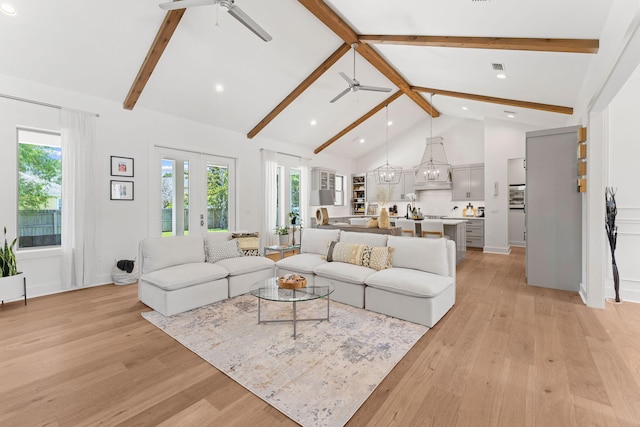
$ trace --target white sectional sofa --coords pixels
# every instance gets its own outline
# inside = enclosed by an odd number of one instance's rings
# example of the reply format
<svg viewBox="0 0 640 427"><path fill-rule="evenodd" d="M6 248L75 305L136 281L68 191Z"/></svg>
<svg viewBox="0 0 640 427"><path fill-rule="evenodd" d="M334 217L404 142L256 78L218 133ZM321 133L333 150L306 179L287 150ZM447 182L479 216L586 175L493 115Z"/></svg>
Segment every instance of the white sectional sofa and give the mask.
<svg viewBox="0 0 640 427"><path fill-rule="evenodd" d="M278 276L289 273L304 275L310 284L321 285L332 284L335 288L332 299L355 306L432 327L440 320L455 303L456 279L456 250L454 242L443 238L437 239L393 236L377 234L308 228L304 230L301 241L300 254L285 258L276 263ZM346 262L327 262L327 253L329 245L332 241L350 244L359 244L375 247L385 246L392 249L391 267L379 270Z"/></svg>
<svg viewBox="0 0 640 427"><path fill-rule="evenodd" d="M139 251L139 300L148 306L166 316L175 314L248 292L252 284L275 275L275 265L272 260L261 256L242 256L242 253L234 252L231 232L213 232L206 235L184 236L145 239L141 241Z"/></svg>

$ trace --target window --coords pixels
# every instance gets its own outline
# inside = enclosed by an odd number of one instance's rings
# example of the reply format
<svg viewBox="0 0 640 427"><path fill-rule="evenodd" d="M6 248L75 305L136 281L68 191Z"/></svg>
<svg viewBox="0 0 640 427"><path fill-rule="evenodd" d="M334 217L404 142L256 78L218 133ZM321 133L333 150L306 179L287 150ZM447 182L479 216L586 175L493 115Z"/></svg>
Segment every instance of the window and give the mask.
<svg viewBox="0 0 640 427"><path fill-rule="evenodd" d="M61 246L61 228L62 162L62 156L60 140L60 133L18 129L18 248L28 248L50 246Z"/></svg>
<svg viewBox="0 0 640 427"><path fill-rule="evenodd" d="M339 206L343 206L344 204L344 176L340 175L336 175L335 178L335 201L334 205Z"/></svg>

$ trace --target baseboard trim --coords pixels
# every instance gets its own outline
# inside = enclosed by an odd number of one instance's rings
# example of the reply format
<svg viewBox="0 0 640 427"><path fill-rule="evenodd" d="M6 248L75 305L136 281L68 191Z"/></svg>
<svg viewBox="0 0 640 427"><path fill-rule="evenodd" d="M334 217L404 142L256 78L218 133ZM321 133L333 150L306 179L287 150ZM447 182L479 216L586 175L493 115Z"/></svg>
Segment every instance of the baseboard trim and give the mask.
<svg viewBox="0 0 640 427"><path fill-rule="evenodd" d="M511 251L510 247L505 248L503 247L492 247L486 246L483 248L483 252L486 253L509 255Z"/></svg>

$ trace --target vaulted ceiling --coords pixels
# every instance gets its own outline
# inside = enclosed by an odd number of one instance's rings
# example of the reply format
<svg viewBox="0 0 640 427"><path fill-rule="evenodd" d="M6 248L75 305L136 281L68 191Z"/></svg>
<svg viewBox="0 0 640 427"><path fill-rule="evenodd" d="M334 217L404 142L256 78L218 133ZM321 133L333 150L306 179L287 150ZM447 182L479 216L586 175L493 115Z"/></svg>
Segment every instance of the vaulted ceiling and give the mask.
<svg viewBox="0 0 640 427"><path fill-rule="evenodd" d="M612 2L608 0L540 0L532 3L503 0L402 1L356 0L235 0L237 5L274 37L266 43L218 6L210 5L166 12L158 7L162 0L92 2L35 0L17 4L18 15L11 18L0 16L0 38L13 42L3 44L1 73L121 102L126 109L146 108L238 131L253 139L263 137L304 145L307 149L356 158L385 140L384 106L389 104L390 138L440 113L480 120L490 118L516 121L546 128L566 125L580 96L586 76L602 54L599 42ZM353 78L352 43L356 43L355 68L357 80L363 85L393 88L391 92L352 91L333 103L328 102L349 86L339 72ZM498 79L494 64L503 65L506 79ZM514 119L507 118L505 111L516 113ZM214 90L217 84L224 85L224 92Z"/></svg>

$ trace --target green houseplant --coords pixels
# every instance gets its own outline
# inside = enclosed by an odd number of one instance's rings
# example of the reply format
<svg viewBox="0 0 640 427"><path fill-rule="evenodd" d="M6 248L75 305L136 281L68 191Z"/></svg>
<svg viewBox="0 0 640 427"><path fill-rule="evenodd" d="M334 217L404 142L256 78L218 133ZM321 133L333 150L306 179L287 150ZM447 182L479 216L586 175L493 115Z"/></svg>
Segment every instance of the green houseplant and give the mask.
<svg viewBox="0 0 640 427"><path fill-rule="evenodd" d="M0 263L1 277L13 276L18 274L16 262L16 258L14 252L14 248L17 241L17 237L9 246L7 239L7 230L4 226L4 244L2 248L0 248Z"/></svg>
<svg viewBox="0 0 640 427"><path fill-rule="evenodd" d="M3 301L17 298L24 296L26 305L26 284L23 273L18 271L14 249L18 238L14 239L11 244L8 244L6 227L4 227L4 245L0 249L0 269L1 273L0 280L0 300Z"/></svg>
<svg viewBox="0 0 640 427"><path fill-rule="evenodd" d="M275 229L275 234L279 236L279 244L282 245L287 245L288 243L289 226L277 226Z"/></svg>

